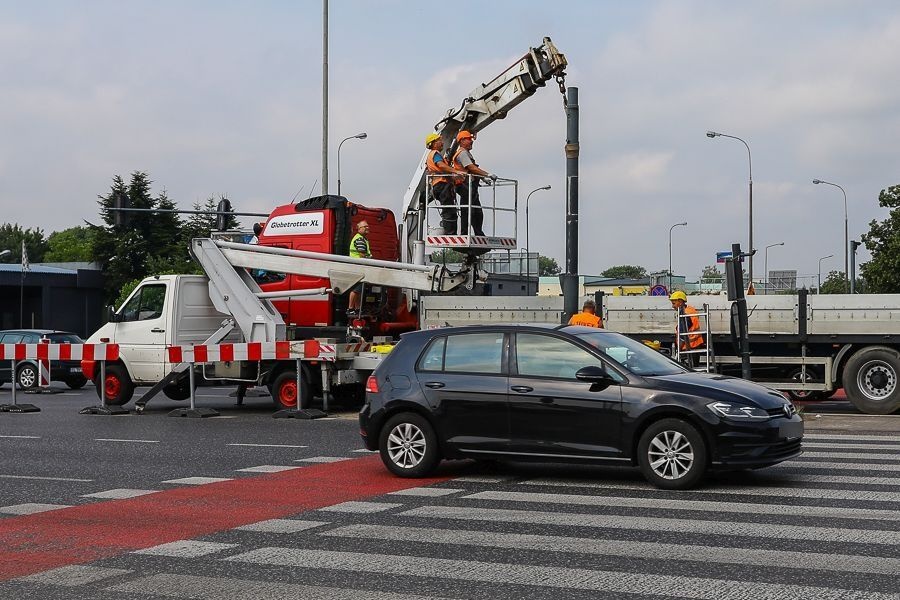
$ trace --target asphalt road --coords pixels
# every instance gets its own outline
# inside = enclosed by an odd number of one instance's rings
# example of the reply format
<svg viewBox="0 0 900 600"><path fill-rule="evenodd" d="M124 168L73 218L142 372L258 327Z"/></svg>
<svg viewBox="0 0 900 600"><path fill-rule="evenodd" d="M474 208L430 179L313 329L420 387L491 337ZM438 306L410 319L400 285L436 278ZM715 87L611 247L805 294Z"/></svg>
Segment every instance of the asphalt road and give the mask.
<svg viewBox="0 0 900 600"><path fill-rule="evenodd" d="M443 463L437 477L422 482L388 476L377 457L361 451L354 411L346 407L325 421L274 420L269 397L250 397L237 409L226 388L201 388L197 404L220 409L222 417L203 419L167 418L168 410L185 405L165 399L152 402L143 416L80 416L77 409L97 403L92 388L50 396L19 396L43 408L37 414L0 414L0 598L92 598L313 599L488 598L492 600L544 598L779 598L900 598L900 436L895 428L900 417L810 417L803 458L764 470L715 476L694 492L665 492L649 487L635 470L541 465L483 465L465 461ZM0 403L9 401L9 386L0 391Z"/></svg>

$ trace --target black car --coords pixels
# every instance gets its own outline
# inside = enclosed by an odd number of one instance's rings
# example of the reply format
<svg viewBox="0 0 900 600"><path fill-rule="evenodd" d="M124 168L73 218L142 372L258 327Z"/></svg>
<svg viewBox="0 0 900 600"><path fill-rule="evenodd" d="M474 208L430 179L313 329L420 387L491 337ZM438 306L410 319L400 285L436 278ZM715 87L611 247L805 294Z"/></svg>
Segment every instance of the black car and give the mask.
<svg viewBox="0 0 900 600"><path fill-rule="evenodd" d="M402 477L421 477L432 471L441 458L467 458L552 461L639 466L645 477L658 488L685 489L698 483L706 471L765 467L800 455L803 423L790 402L777 392L745 380L689 371L670 359L623 335L593 328L570 326L505 325L446 328L407 333L368 380L366 402L360 413L361 434L368 450L379 450L387 469Z"/></svg>
<svg viewBox="0 0 900 600"><path fill-rule="evenodd" d="M47 339L52 344L65 343L82 344L83 340L78 335L68 332L38 329L0 330L0 344L35 344L40 343L42 339ZM72 389L79 389L87 383L79 361L50 361L50 381L63 381ZM15 380L19 387L24 389L36 388L39 384L39 366L36 360L27 359L18 362L15 367ZM0 386L12 381L11 361L0 361Z"/></svg>

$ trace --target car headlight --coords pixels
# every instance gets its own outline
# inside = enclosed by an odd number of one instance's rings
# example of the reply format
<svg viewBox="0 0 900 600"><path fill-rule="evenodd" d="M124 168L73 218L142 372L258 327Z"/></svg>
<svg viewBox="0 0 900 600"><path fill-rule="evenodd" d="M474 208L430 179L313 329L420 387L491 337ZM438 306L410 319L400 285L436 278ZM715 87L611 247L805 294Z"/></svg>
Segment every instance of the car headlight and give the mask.
<svg viewBox="0 0 900 600"><path fill-rule="evenodd" d="M757 407L735 404L724 402L715 402L707 405L710 410L721 417L740 420L751 419L756 419L761 420L770 418L770 415L765 411Z"/></svg>

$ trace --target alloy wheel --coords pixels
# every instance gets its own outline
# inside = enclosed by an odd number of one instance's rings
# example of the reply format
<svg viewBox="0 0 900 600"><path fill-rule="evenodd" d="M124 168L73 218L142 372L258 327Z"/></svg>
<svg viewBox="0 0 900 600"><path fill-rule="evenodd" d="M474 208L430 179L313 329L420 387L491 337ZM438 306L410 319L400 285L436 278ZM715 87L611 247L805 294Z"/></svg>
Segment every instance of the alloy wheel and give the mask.
<svg viewBox="0 0 900 600"><path fill-rule="evenodd" d="M687 437L678 431L667 430L659 433L652 439L647 450L650 466L657 475L668 480L677 480L689 472L694 462L694 453L690 442Z"/></svg>
<svg viewBox="0 0 900 600"><path fill-rule="evenodd" d="M387 452L392 462L399 467L406 469L410 469L417 466L424 458L426 451L426 438L422 430L414 424L407 422L398 424L389 434L387 440Z"/></svg>

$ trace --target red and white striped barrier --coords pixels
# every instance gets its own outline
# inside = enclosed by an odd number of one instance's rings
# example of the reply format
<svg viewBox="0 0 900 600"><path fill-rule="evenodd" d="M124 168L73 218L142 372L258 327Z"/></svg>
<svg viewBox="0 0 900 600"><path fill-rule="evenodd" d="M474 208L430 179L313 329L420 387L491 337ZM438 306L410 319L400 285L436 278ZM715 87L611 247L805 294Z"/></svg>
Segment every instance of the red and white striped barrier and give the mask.
<svg viewBox="0 0 900 600"><path fill-rule="evenodd" d="M57 344L40 343L36 344L0 344L0 360L12 360L19 361L23 360L78 361L114 361L119 359L119 346L115 344L71 344L65 343Z"/></svg>
<svg viewBox="0 0 900 600"><path fill-rule="evenodd" d="M250 361L275 360L302 358L301 354L293 353L290 341L280 341L276 342L268 342L232 343L213 345L191 345L171 346L167 348L170 363L185 363L228 362L246 360Z"/></svg>
<svg viewBox="0 0 900 600"><path fill-rule="evenodd" d="M485 236L426 236L426 245L433 245L464 246L469 246L473 245L478 246L503 247L516 247L516 238Z"/></svg>

